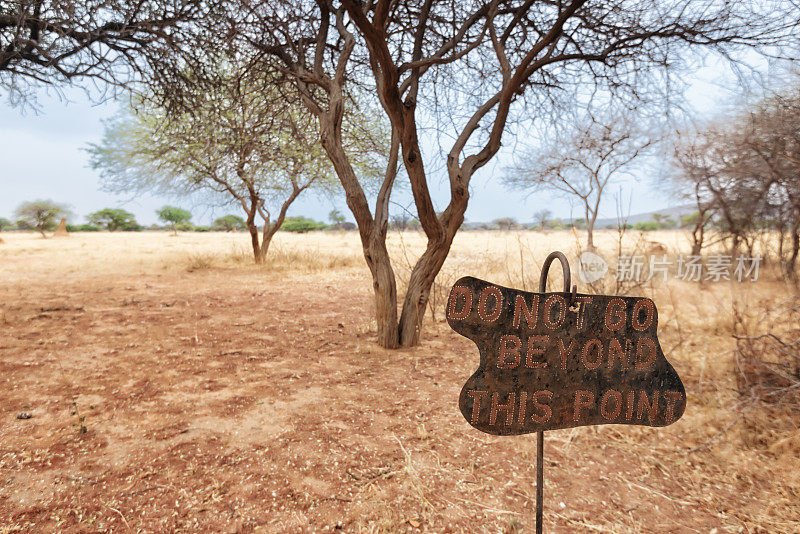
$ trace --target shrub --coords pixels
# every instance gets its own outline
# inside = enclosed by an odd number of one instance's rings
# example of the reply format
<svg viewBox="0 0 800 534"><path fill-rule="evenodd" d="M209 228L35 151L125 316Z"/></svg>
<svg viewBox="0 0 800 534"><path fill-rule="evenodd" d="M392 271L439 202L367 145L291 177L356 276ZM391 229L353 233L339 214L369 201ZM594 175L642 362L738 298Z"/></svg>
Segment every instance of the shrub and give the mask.
<svg viewBox="0 0 800 534"><path fill-rule="evenodd" d="M793 296L777 305L767 304L755 313L749 312L742 305L734 304L734 337L736 344L733 369L740 400L739 416L744 419L746 445L769 448L771 452L776 452L793 443L800 448L800 440L796 433L796 422L800 416L800 348L797 343L800 335L800 297Z"/></svg>
<svg viewBox="0 0 800 534"><path fill-rule="evenodd" d="M585 218L577 218L573 220L571 224L574 228L583 230L587 228L587 222Z"/></svg>
<svg viewBox="0 0 800 534"><path fill-rule="evenodd" d="M90 223L97 226L104 228L109 231L124 230L136 230L142 227L137 223L133 214L125 210L114 208L105 208L105 209L92 213L88 217Z"/></svg>
<svg viewBox="0 0 800 534"><path fill-rule="evenodd" d="M634 229L640 231L654 231L659 229L660 227L659 223L652 221L648 221L644 222L639 222L634 225Z"/></svg>
<svg viewBox="0 0 800 534"><path fill-rule="evenodd" d="M99 227L91 224L71 225L67 224L66 227L67 231L72 232L95 232L103 230Z"/></svg>
<svg viewBox="0 0 800 534"><path fill-rule="evenodd" d="M321 222L315 221L312 219L300 216L301 217L292 217L286 218L281 228L283 230L291 232L297 232L301 233L316 230L321 230L327 228L326 224Z"/></svg>
<svg viewBox="0 0 800 534"><path fill-rule="evenodd" d="M231 231L245 228L245 222L243 218L235 215L226 215L213 221L213 229L219 231Z"/></svg>
<svg viewBox="0 0 800 534"><path fill-rule="evenodd" d="M520 226L516 219L509 217L499 218L492 221L493 224L497 229L505 231L519 229Z"/></svg>

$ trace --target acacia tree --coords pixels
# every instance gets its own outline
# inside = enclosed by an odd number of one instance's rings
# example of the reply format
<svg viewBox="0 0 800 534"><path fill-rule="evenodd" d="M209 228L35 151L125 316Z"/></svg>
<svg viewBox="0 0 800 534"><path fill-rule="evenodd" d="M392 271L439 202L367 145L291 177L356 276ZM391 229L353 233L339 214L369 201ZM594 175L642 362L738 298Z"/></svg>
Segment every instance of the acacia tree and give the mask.
<svg viewBox="0 0 800 534"><path fill-rule="evenodd" d="M90 214L89 213L88 219L91 224L103 227L112 232L120 229L124 230L135 229L138 225L133 214L125 210L117 208L106 208Z"/></svg>
<svg viewBox="0 0 800 534"><path fill-rule="evenodd" d="M731 252L735 254L744 243L752 253L754 242L754 230L759 218L765 215L768 207L768 200L777 182L775 177L768 172L768 166L748 148L749 143L747 139L752 133L742 121L740 115L737 120L706 125L702 130L686 136L674 149L673 158L678 186L692 191L700 211L707 217L706 212L712 212L714 221L724 239L729 240ZM703 218L696 223L702 224Z"/></svg>
<svg viewBox="0 0 800 534"><path fill-rule="evenodd" d="M135 111L115 121L109 122L102 142L89 148L93 168L101 170L104 188L114 191L131 191L156 190L163 193L187 194L205 192L224 202L237 204L246 213L245 225L250 233L254 262L264 262L271 240L284 223L289 206L306 190L331 191L336 184L334 173L318 142L317 123L302 106L280 91L280 81L228 58L225 63L194 97L191 108L171 115L145 97L134 102ZM353 150L357 164L362 171L370 172L371 158L376 155L370 136L360 136L355 143L361 151ZM359 117L363 125L368 123L368 117Z"/></svg>
<svg viewBox="0 0 800 534"><path fill-rule="evenodd" d="M42 237L46 237L45 231L54 229L56 225L56 219L62 217L67 218L72 214L67 207L49 200L38 200L32 201L24 202L16 208L14 214L18 221L21 221L29 227L38 230L42 235Z"/></svg>
<svg viewBox="0 0 800 534"><path fill-rule="evenodd" d="M516 165L504 179L505 183L512 188L532 191L553 190L570 197L576 197L580 200L585 216L587 236L586 248L591 251L595 250L593 234L604 192L609 184L622 175L630 174L638 158L644 154L653 143L653 139L641 134L641 130L633 125L633 118L616 115L612 118L609 114L602 120L592 117L576 122L572 129L562 132L549 142L524 154Z"/></svg>
<svg viewBox="0 0 800 534"><path fill-rule="evenodd" d="M173 235L177 235L177 224L188 223L193 218L190 211L174 206L164 206L156 211L159 219L169 224L171 229L172 229Z"/></svg>
<svg viewBox="0 0 800 534"><path fill-rule="evenodd" d="M245 221L241 217L230 214L218 218L213 221L212 228L215 230L220 230L230 232L245 228Z"/></svg>
<svg viewBox="0 0 800 534"><path fill-rule="evenodd" d="M499 152L506 129L522 112L542 118L552 109L598 91L614 99L640 100L648 88L673 86L663 82L680 68L688 47L712 47L728 51L732 45L774 44L789 35L798 20L785 12L792 4L770 5L737 2L640 0L541 2L525 1L440 1L277 0L269 3L235 2L219 20L223 26L211 36L222 36L224 46L261 60L263 68L276 68L293 83L304 104L318 120L321 143L341 182L359 230L365 259L372 273L379 344L389 347L416 345L431 286L447 256L454 237L463 222L471 177ZM348 88L362 84L374 90L392 128L390 158L372 208L343 141L342 120L349 105ZM388 206L401 154L427 245L412 270L398 322L396 280L386 248ZM450 199L443 210L437 210L430 193L428 173L419 132L432 115L441 119L440 141L453 140L443 159L450 186Z"/></svg>
<svg viewBox="0 0 800 534"><path fill-rule="evenodd" d="M731 249L735 254L743 243L752 255L756 233L765 226L771 226L779 231L779 255L789 276L795 277L797 260L800 253L800 91L793 89L764 98L756 104L729 117L704 125L695 132L685 133L681 141L674 147L673 162L677 187L684 189L692 189L701 214L694 230L702 239L704 224L712 212L723 237L729 241ZM784 257L786 236L789 241L788 259Z"/></svg>
<svg viewBox="0 0 800 534"><path fill-rule="evenodd" d="M188 195L194 193L208 193L212 202L235 203L245 212L245 226L250 235L254 261L259 264L264 261L272 238L283 223L288 209L301 193L313 185L324 182L331 174L325 167L327 161L314 151L315 144L309 141L307 133L297 128L295 137L282 131L274 131L275 123L266 110L256 113L248 106L241 107L243 114L235 117L218 114L218 108L211 106L205 110L200 110L166 121L158 109L143 109L106 123L106 130L101 144L89 146L92 167L101 171L101 185L108 191L155 191L166 194Z"/></svg>
<svg viewBox="0 0 800 534"><path fill-rule="evenodd" d="M182 43L186 42L183 30L204 18L205 8L200 0L152 0L145 2L129 2L121 0L13 0L0 3L0 88L7 90L13 101L25 97L30 87L39 84L54 85L80 78L93 77L105 81L118 82L133 72L148 69L148 57L159 58L180 50ZM191 60L191 55L187 54L184 61ZM159 70L151 70L150 74L157 74Z"/></svg>
<svg viewBox="0 0 800 534"><path fill-rule="evenodd" d="M767 199L767 213L772 215L780 232L779 255L784 264L784 271L792 278L796 278L797 274L796 268L800 254L800 76L795 75L792 88L771 95L761 101L749 114L747 118L750 134L744 140L755 158L766 168L766 174L776 183ZM788 258L784 259L785 235L788 234L790 249Z"/></svg>
<svg viewBox="0 0 800 534"><path fill-rule="evenodd" d="M542 209L534 213L533 218L535 225L536 223L541 231L546 230L551 218L552 214L550 210L546 209Z"/></svg>
<svg viewBox="0 0 800 534"><path fill-rule="evenodd" d="M341 230L342 225L346 220L343 214L337 209L334 209L329 212L328 219L336 226L337 230Z"/></svg>
<svg viewBox="0 0 800 534"><path fill-rule="evenodd" d="M502 231L508 231L520 228L520 226L516 219L512 217L505 217L503 218L499 218L492 221L493 226Z"/></svg>
<svg viewBox="0 0 800 534"><path fill-rule="evenodd" d="M703 197L700 183L695 183L692 189L693 193L693 200L697 209L696 212L685 218L685 224L691 228L691 234L692 246L690 254L695 256L700 254L705 243L705 237L708 226L709 227L713 213L710 205Z"/></svg>

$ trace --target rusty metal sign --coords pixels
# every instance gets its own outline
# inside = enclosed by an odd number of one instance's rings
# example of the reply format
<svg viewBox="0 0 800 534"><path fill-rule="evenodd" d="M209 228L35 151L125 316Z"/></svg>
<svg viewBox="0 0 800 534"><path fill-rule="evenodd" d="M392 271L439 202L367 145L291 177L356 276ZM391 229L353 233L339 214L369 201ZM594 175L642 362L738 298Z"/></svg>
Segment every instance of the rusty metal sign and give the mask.
<svg viewBox="0 0 800 534"><path fill-rule="evenodd" d="M684 413L686 402L685 389L677 373L664 356L656 335L658 317L655 303L649 298L578 294L574 292L534 293L503 287L472 277L464 277L456 282L450 293L446 313L448 323L457 332L475 342L480 352L480 365L462 389L458 403L462 414L472 426L484 432L497 435L514 435L588 425L621 424L664 426L677 421Z"/></svg>

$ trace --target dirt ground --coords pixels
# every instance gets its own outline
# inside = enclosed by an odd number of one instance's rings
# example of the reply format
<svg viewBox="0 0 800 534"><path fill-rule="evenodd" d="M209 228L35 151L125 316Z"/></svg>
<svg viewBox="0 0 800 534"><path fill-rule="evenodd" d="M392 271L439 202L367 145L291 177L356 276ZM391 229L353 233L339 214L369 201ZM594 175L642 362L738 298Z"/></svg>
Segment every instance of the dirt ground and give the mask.
<svg viewBox="0 0 800 534"><path fill-rule="evenodd" d="M461 386L478 365L477 348L438 319L426 318L421 347L391 352L375 346L370 280L353 236L280 237L274 262L261 269L247 264L245 236L217 234L170 237L165 234L78 235L46 241L32 234L7 234L0 251L0 532L532 532L534 523L535 436L491 437L469 427L456 406ZM800 462L794 449L785 454L744 447L727 410L735 398L724 372L730 345L723 312L713 313L727 297L728 286L719 289L663 288L654 296L661 316L659 335L664 352L682 376L689 396L686 416L674 425L660 429L614 425L548 432L545 437L545 530L549 532L800 532ZM456 261L474 245L454 249ZM691 320L689 311L708 320Z"/></svg>

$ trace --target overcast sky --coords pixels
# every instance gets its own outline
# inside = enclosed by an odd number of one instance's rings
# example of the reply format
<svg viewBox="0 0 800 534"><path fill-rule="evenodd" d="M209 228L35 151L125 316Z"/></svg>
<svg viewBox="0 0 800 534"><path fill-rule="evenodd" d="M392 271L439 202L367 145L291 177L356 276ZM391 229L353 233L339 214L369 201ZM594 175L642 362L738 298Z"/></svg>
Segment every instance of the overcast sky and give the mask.
<svg viewBox="0 0 800 534"><path fill-rule="evenodd" d="M90 142L99 142L103 131L101 120L114 114L120 108L116 102L93 104L82 90L66 90L63 98L50 91L40 91L37 96L38 112L13 108L0 92L0 170L0 217L10 218L16 206L25 200L46 199L69 205L75 215L71 222L82 223L88 213L107 207L120 207L134 213L142 225L158 221L154 210L168 203L191 209L196 224L206 224L215 217L236 210L213 209L193 204L190 200L144 195L111 194L100 190L97 172L88 167L88 154L83 150ZM582 216L580 210L567 199L543 194L528 196L506 190L498 180L505 166L511 163L512 153L509 147L473 177L470 203L466 216L468 221L488 221L501 217L513 217L522 222L531 222L534 212L548 208L556 217ZM718 112L731 95L735 76L719 61L712 61L692 75L686 99L701 117ZM646 175L624 183L625 205L631 199L631 215L675 206L676 201ZM331 209L338 208L352 220L342 198L333 199L308 196L296 200L288 215L302 215L325 221ZM444 208L449 195L444 175L432 179L432 191L437 207ZM600 217L615 217L614 199L609 196L601 207ZM410 204L410 192L402 191L392 197L400 205ZM507 139L503 146L510 147L515 143ZM396 205L392 211L400 212Z"/></svg>

